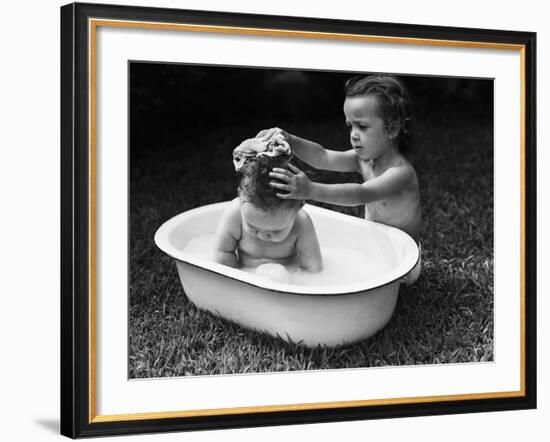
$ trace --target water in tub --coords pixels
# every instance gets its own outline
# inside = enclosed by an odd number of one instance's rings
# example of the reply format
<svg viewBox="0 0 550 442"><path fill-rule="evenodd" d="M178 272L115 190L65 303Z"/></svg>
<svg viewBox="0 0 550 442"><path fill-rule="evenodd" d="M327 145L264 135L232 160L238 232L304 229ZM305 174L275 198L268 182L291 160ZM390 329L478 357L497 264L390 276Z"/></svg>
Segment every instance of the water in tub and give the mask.
<svg viewBox="0 0 550 442"><path fill-rule="evenodd" d="M265 264L256 268L241 268L240 270L254 274L259 274L275 281L304 286L335 286L365 281L391 270L391 266L386 260L382 259L376 247L371 248L361 251L325 247L321 246L323 261L323 270L317 274L300 270L298 266L294 264L284 266ZM211 259L214 244L215 234L200 235L191 239L182 250L188 254L207 259Z"/></svg>

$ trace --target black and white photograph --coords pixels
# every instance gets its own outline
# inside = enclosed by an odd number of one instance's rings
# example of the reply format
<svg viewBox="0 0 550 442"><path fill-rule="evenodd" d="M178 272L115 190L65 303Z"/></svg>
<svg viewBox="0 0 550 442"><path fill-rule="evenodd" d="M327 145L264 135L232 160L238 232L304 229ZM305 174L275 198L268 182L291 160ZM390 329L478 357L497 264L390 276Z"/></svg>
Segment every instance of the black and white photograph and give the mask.
<svg viewBox="0 0 550 442"><path fill-rule="evenodd" d="M132 379L403 366L493 362L494 354L494 79L404 74L397 72L349 72L167 63L133 60L128 63L129 129L129 211L128 376Z"/></svg>
<svg viewBox="0 0 550 442"><path fill-rule="evenodd" d="M95 0L83 3L60 0L7 2L3 9L1 89L2 289L1 440L52 442L80 439L132 442L307 442L390 441L454 442L543 440L550 423L550 384L544 376L550 365L549 277L550 237L545 228L550 219L550 148L549 114L550 36L545 2L526 0L511 8L501 2L469 0L444 4L431 0L379 2L338 2L223 0Z"/></svg>
<svg viewBox="0 0 550 442"><path fill-rule="evenodd" d="M61 283L61 433L70 437L220 429L528 409L536 407L535 160L535 33L375 22L74 3L61 8Z"/></svg>

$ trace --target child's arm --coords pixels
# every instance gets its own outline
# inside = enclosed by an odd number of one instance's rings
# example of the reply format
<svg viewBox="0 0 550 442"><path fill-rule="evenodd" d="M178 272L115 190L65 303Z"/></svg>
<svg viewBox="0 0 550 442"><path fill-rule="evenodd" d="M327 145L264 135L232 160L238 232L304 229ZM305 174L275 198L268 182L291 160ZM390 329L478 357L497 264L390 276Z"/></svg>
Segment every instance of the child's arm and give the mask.
<svg viewBox="0 0 550 442"><path fill-rule="evenodd" d="M315 228L308 214L302 210L297 216L296 221L299 225L299 232L296 245L299 255L300 267L305 270L313 272L320 272L323 268L323 263L319 243L315 229Z"/></svg>
<svg viewBox="0 0 550 442"><path fill-rule="evenodd" d="M270 176L285 182L288 184L273 182L269 185L288 193L277 193L278 197L284 199L307 199L345 206L354 206L368 203L389 197L405 187L413 177L411 169L404 166L392 167L379 176L361 184L352 183L334 184L323 184L310 181L306 174L296 167L290 164L288 169L274 168Z"/></svg>
<svg viewBox="0 0 550 442"><path fill-rule="evenodd" d="M233 202L226 210L222 216L216 232L214 251L214 260L219 263L235 268L238 267L238 258L236 252L237 246L240 239L241 231L241 224L240 209L238 205Z"/></svg>
<svg viewBox="0 0 550 442"><path fill-rule="evenodd" d="M293 153L301 159L314 167L318 169L345 172L354 172L358 171L356 158L356 154L353 149L345 151L340 151L330 150L315 142L295 136L279 128L265 129L256 136L268 140L280 134L284 137L291 147Z"/></svg>

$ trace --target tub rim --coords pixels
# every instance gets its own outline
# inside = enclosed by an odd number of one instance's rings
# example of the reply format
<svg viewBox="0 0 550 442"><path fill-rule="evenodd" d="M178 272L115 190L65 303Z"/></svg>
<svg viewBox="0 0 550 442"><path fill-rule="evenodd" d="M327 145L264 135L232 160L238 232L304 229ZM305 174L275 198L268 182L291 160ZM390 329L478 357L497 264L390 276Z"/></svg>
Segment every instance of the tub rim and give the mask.
<svg viewBox="0 0 550 442"><path fill-rule="evenodd" d="M407 247L408 251L405 255L402 263L391 271L383 275L387 277L379 277L357 283L328 286L305 286L275 282L222 264L189 254L175 248L169 240L170 234L175 227L189 218L218 210L223 206L227 205L231 201L226 201L205 205L185 211L165 221L155 232L154 241L158 248L173 259L239 282L273 292L280 292L295 295L318 296L336 296L351 295L376 289L394 283L410 272L416 265L420 258L419 248L413 238L405 232L397 228L369 220L356 217L305 203L304 208L310 215L317 213L330 218L345 218L346 222L358 225L366 222L375 225L375 228L385 231L393 236L401 237L403 241L414 247Z"/></svg>

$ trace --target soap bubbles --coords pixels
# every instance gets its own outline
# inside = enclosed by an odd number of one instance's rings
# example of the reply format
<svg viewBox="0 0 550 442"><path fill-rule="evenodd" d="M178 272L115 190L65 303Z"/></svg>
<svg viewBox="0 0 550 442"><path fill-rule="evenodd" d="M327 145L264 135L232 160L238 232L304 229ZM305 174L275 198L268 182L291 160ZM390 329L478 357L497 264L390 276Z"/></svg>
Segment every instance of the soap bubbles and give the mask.
<svg viewBox="0 0 550 442"><path fill-rule="evenodd" d="M266 264L259 265L256 270L256 274L263 277L267 278L275 282L283 283L288 284L290 281L290 275L286 268L283 265L275 263L264 263Z"/></svg>

